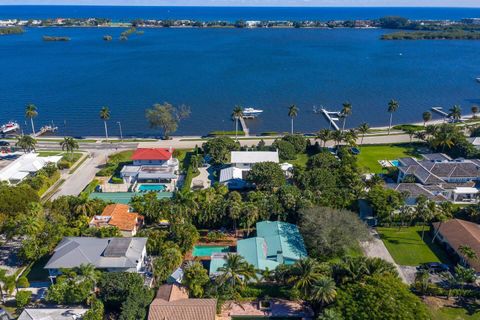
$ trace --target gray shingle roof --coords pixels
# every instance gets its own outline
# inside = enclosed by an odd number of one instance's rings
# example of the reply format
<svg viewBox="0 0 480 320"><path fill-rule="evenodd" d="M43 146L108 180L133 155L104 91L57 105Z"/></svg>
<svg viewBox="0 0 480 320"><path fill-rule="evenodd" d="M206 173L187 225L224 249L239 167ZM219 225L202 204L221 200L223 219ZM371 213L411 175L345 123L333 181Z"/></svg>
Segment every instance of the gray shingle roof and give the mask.
<svg viewBox="0 0 480 320"><path fill-rule="evenodd" d="M71 268L78 267L83 264L92 264L97 268L134 268L138 265L138 261L142 258L142 254L147 242L147 238L103 238L103 239L91 237L65 237L56 247L52 256L45 266L45 269Z"/></svg>
<svg viewBox="0 0 480 320"><path fill-rule="evenodd" d="M26 308L21 314L17 320L68 320L81 319L80 317L89 310L87 309L82 309L78 308L76 309L72 308L66 309L52 309L40 308L36 309Z"/></svg>

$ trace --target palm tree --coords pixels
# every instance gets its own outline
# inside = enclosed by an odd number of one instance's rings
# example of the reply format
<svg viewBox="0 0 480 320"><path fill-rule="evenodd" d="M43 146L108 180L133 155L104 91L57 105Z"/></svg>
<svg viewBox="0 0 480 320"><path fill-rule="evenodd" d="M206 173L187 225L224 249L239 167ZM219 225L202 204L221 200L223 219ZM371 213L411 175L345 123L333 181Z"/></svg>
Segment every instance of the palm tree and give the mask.
<svg viewBox="0 0 480 320"><path fill-rule="evenodd" d="M288 109L288 115L291 119L291 134L295 133L294 132L294 118L297 117L299 109L298 109L296 105L292 104Z"/></svg>
<svg viewBox="0 0 480 320"><path fill-rule="evenodd" d="M32 131L33 135L35 135L35 131L33 119L34 118L38 115L37 108L34 104L29 104L26 106L25 115L31 122Z"/></svg>
<svg viewBox="0 0 480 320"><path fill-rule="evenodd" d="M425 131L416 131L413 136L414 138L419 140L426 141L427 135Z"/></svg>
<svg viewBox="0 0 480 320"><path fill-rule="evenodd" d="M356 146L356 142L358 138L358 134L355 129L351 129L346 132L344 132L344 140L348 145L352 147Z"/></svg>
<svg viewBox="0 0 480 320"><path fill-rule="evenodd" d="M101 275L100 271L97 270L93 264L82 264L77 268L77 272L84 280L91 281L95 289L97 282L99 279Z"/></svg>
<svg viewBox="0 0 480 320"><path fill-rule="evenodd" d="M256 272L253 266L246 261L242 256L237 254L229 253L226 257L224 265L218 269L219 275L216 279L218 283L222 284L226 284L230 285L235 290L238 286L242 287L248 282L253 279L256 279Z"/></svg>
<svg viewBox="0 0 480 320"><path fill-rule="evenodd" d="M235 120L235 135L237 142L238 140L238 123L239 119L243 116L243 111L242 107L238 106L235 106L232 113L232 116Z"/></svg>
<svg viewBox="0 0 480 320"><path fill-rule="evenodd" d="M352 114L352 107L351 103L347 102L346 101L343 105L341 112L340 111L341 116L343 119L342 131L344 131L345 130L346 118L350 115Z"/></svg>
<svg viewBox="0 0 480 320"><path fill-rule="evenodd" d="M370 129L368 123L363 122L357 129L357 131L362 135L360 145L364 144L363 143L364 138L366 134L367 134Z"/></svg>
<svg viewBox="0 0 480 320"><path fill-rule="evenodd" d="M100 118L104 121L105 133L106 139L108 142L108 133L107 122L110 118L111 114L110 115L110 111L108 107L105 106L101 108L100 114Z"/></svg>
<svg viewBox="0 0 480 320"><path fill-rule="evenodd" d="M37 142L32 136L24 135L23 136L19 136L17 139L16 146L20 147L26 153L35 150L35 147Z"/></svg>
<svg viewBox="0 0 480 320"><path fill-rule="evenodd" d="M476 119L474 118L478 117L476 116L479 111L479 107L477 105L473 105L471 108L471 111L473 115L472 118Z"/></svg>
<svg viewBox="0 0 480 320"><path fill-rule="evenodd" d="M461 118L461 107L458 105L454 105L450 110L449 117L456 121L460 120Z"/></svg>
<svg viewBox="0 0 480 320"><path fill-rule="evenodd" d="M322 274L320 266L318 262L313 259L305 258L306 259L299 260L291 267L290 274L288 281L307 298L315 282L321 278Z"/></svg>
<svg viewBox="0 0 480 320"><path fill-rule="evenodd" d="M432 113L428 111L424 111L426 112L423 112L422 117L424 123L424 127L426 127L426 123L432 119Z"/></svg>
<svg viewBox="0 0 480 320"><path fill-rule="evenodd" d="M342 131L338 130L332 132L332 139L335 141L337 150L340 144L344 139L344 133Z"/></svg>
<svg viewBox="0 0 480 320"><path fill-rule="evenodd" d="M74 150L79 148L78 142L73 138L71 137L65 137L63 141L60 142L60 144L62 148L62 150L67 151L71 161L73 158L73 154Z"/></svg>
<svg viewBox="0 0 480 320"><path fill-rule="evenodd" d="M316 138L323 142L323 147L325 147L327 142L331 139L332 135L332 133L331 129L325 128L320 130L317 133Z"/></svg>
<svg viewBox="0 0 480 320"><path fill-rule="evenodd" d="M417 131L417 130L413 129L415 128L408 127L404 129L405 133L409 136L410 140L410 145L412 142L413 138Z"/></svg>
<svg viewBox="0 0 480 320"><path fill-rule="evenodd" d="M399 107L399 102L393 99L389 101L388 105L388 109L387 110L389 114L390 112L390 118L389 125L388 134L390 134L391 128L392 127L393 113L396 112Z"/></svg>
<svg viewBox="0 0 480 320"><path fill-rule="evenodd" d="M335 283L333 279L329 277L322 276L315 282L311 290L310 296L310 300L317 302L322 307L331 303L335 300L337 294L336 287Z"/></svg>
<svg viewBox="0 0 480 320"><path fill-rule="evenodd" d="M459 252L461 253L463 260L465 260L466 262L467 259L472 261L477 260L478 260L478 256L477 254L470 246L466 245L460 245L459 248Z"/></svg>

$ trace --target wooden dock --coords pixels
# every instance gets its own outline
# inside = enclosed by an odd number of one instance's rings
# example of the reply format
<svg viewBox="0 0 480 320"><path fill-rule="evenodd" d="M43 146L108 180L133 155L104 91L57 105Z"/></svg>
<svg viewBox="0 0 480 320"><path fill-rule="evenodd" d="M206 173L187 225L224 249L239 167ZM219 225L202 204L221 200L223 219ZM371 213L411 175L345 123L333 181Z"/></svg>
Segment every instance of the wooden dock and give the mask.
<svg viewBox="0 0 480 320"><path fill-rule="evenodd" d="M34 137L38 137L43 135L44 134L49 132L53 133L57 131L58 129L59 128L53 125L48 125L43 127L40 130L34 134Z"/></svg>
<svg viewBox="0 0 480 320"><path fill-rule="evenodd" d="M327 110L322 108L321 111L327 119L332 127L336 130L340 130L340 129L336 122L338 119L332 117L331 115L335 114L338 115L339 113L340 112L335 112L327 111Z"/></svg>
<svg viewBox="0 0 480 320"><path fill-rule="evenodd" d="M449 117L449 114L444 111L442 107L432 107L431 110L438 113L443 116L445 117Z"/></svg>
<svg viewBox="0 0 480 320"><path fill-rule="evenodd" d="M247 125L246 124L244 117L239 117L239 119L242 129L245 134L245 137L248 137L249 135L249 129Z"/></svg>

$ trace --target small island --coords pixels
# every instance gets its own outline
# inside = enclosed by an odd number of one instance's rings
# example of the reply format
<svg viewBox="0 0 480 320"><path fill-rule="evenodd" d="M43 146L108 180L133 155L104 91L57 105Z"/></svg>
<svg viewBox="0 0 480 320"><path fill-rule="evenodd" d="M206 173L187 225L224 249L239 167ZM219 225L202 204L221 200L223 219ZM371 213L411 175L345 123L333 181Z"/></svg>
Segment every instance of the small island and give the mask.
<svg viewBox="0 0 480 320"><path fill-rule="evenodd" d="M0 35L7 35L22 34L24 33L24 29L22 27L14 26L12 27L1 27L0 30Z"/></svg>
<svg viewBox="0 0 480 320"><path fill-rule="evenodd" d="M446 30L444 31L404 31L396 32L389 34L382 35L381 39L384 40L480 40L480 32L478 31L451 30Z"/></svg>
<svg viewBox="0 0 480 320"><path fill-rule="evenodd" d="M71 38L63 36L43 36L43 41L51 42L54 41L64 42L72 40L71 39Z"/></svg>

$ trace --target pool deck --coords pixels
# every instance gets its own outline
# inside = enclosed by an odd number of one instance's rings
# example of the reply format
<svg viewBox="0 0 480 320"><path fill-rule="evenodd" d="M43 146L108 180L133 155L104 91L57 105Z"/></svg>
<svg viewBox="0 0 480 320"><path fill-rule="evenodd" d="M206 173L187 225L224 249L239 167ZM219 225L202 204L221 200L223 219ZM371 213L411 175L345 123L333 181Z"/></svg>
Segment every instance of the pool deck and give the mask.
<svg viewBox="0 0 480 320"><path fill-rule="evenodd" d="M202 241L195 244L194 246L217 247L223 246L236 247L237 243L237 239L233 237L227 237L227 238L221 241L215 242L206 242ZM193 249L186 253L184 258L186 261L203 260L211 260L211 256L193 256Z"/></svg>

